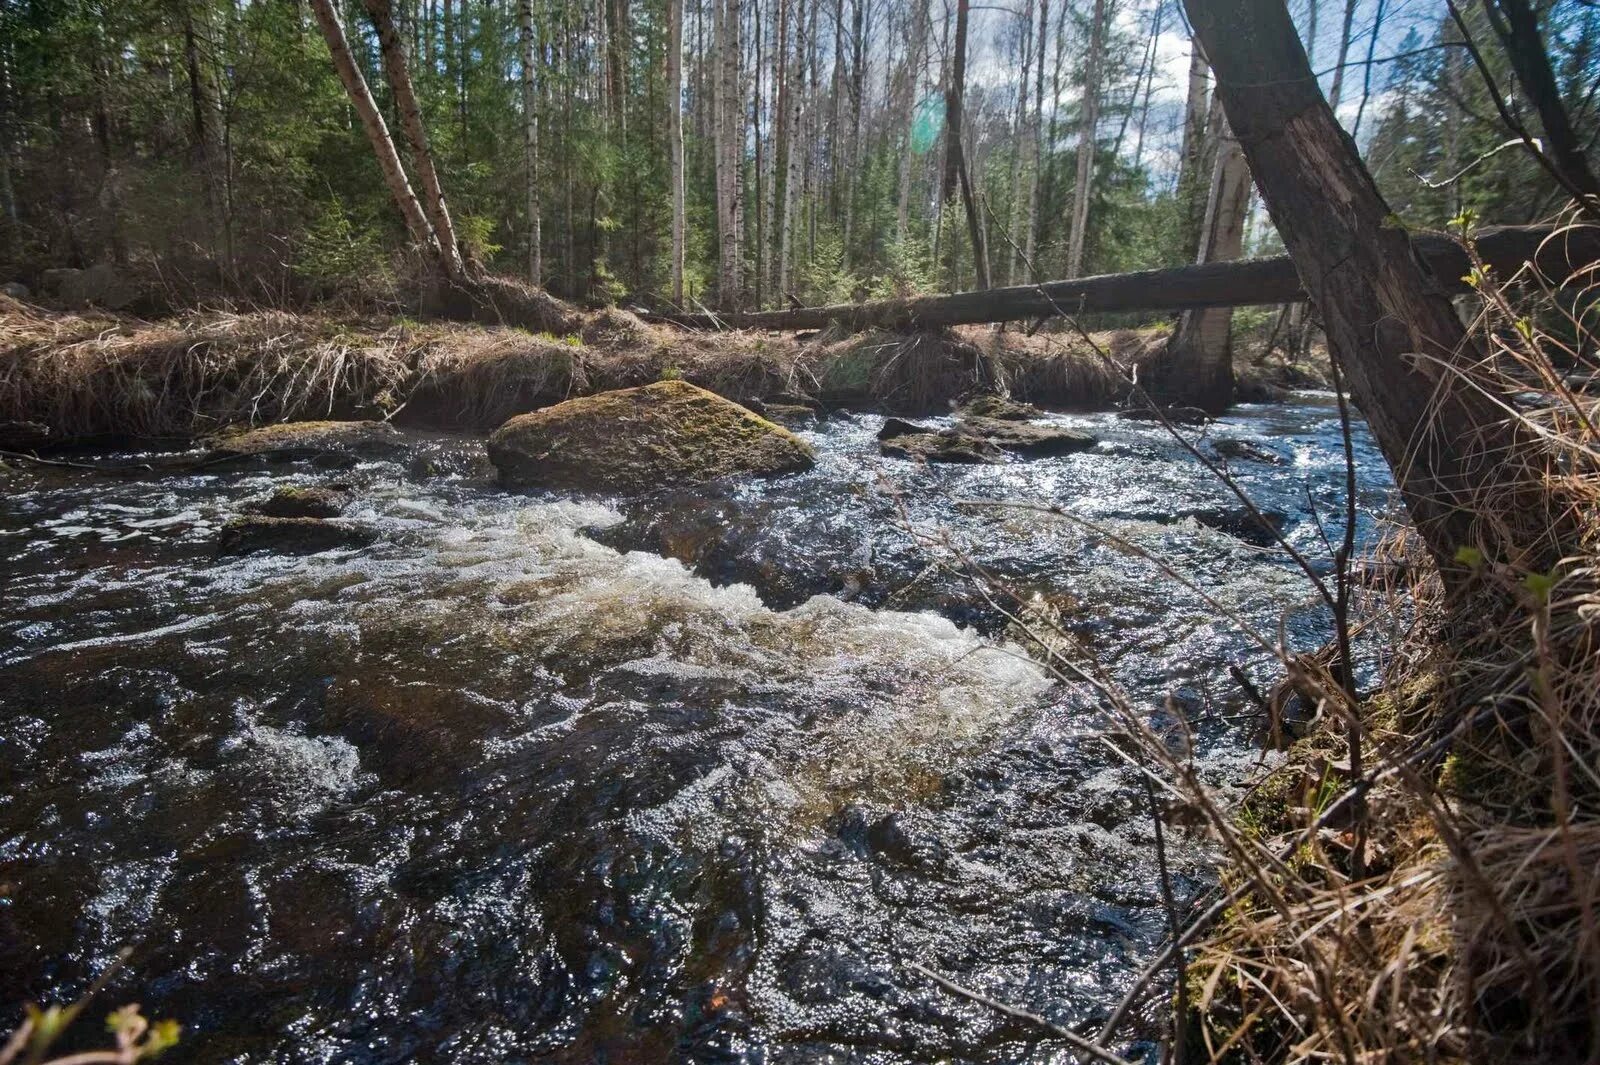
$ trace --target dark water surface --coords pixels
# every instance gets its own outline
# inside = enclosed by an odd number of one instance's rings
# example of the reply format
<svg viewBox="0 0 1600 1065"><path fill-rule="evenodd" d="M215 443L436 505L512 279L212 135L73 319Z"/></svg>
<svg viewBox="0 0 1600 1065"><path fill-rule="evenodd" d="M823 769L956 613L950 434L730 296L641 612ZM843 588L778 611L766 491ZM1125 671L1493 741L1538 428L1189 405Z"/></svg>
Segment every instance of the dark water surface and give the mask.
<svg viewBox="0 0 1600 1065"><path fill-rule="evenodd" d="M1226 663L1264 664L1247 640L1127 547L1041 511L962 505L972 499L1057 505L1169 560L1231 609L1308 647L1325 629L1305 581L1279 555L1207 526L1236 524L1227 492L1153 427L1096 416L1056 417L1102 436L1087 454L991 467L920 467L876 455L874 417L834 418L809 435L823 458L808 475L639 501L514 494L494 486L476 440L414 436L400 458L332 472L296 465L135 477L39 467L0 471L0 1002L71 999L126 944L136 952L101 1004L134 1000L185 1023L184 1061L1064 1061L1065 1050L948 995L904 967L908 959L1067 1024L1105 1014L1160 942L1164 923L1142 788L1096 733L1106 725L1091 694L1056 682L1013 641L980 594L928 562L967 558L1066 622L1160 724L1170 691L1202 722L1204 770L1219 782L1243 780L1257 758ZM1323 553L1311 499L1336 537L1343 472L1336 410L1306 396L1290 406L1246 408L1208 431L1265 448L1231 465L1304 550ZM302 556L218 556L220 525L276 485L338 482L355 491L351 517L380 531L375 547ZM1356 440L1368 512L1384 506L1388 479L1364 432ZM1205 884L1204 852L1179 846L1180 891Z"/></svg>

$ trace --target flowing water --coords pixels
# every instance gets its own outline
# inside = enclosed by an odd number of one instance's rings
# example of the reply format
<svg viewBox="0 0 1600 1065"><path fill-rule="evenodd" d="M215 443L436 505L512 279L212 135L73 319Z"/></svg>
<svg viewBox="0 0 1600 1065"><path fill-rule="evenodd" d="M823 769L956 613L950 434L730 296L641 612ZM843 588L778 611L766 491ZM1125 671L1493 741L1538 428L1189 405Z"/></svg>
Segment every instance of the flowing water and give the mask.
<svg viewBox="0 0 1600 1065"><path fill-rule="evenodd" d="M1258 757L1227 663L1267 672L1259 649L1139 553L1157 552L1227 608L1305 648L1321 642L1327 621L1282 553L1252 545L1226 491L1156 427L1099 416L1054 416L1102 437L1093 452L995 467L923 467L877 456L873 416L834 417L812 432L819 467L789 479L627 500L511 493L495 486L479 441L414 434L399 457L339 470L289 466L119 474L37 466L0 472L0 998L71 999L126 946L134 954L102 999L184 1022L184 1061L1062 1061L1063 1047L940 990L904 964L910 960L1066 1024L1105 1015L1161 941L1165 921L1142 786L1099 735L1107 723L1092 693L1057 681L1008 636L1004 618L958 569L977 566L1090 646L1158 727L1171 727L1170 693L1196 722L1202 769L1219 784L1243 780ZM1245 409L1209 429L1208 442L1233 440L1231 467L1300 548L1323 555L1319 520L1337 536L1344 468L1336 409L1304 396L1292 405ZM284 484L332 484L355 493L349 519L378 530L375 546L302 555L219 555L218 530L246 502ZM1384 507L1389 485L1370 440L1357 428L1365 514ZM1180 895L1206 884L1202 849L1182 842L1174 858Z"/></svg>

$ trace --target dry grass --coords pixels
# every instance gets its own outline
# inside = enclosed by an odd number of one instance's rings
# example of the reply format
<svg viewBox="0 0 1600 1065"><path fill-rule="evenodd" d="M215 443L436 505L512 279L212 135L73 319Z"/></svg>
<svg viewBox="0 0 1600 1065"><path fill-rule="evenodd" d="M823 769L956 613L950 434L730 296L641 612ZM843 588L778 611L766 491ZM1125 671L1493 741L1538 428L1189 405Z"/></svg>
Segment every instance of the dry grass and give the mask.
<svg viewBox="0 0 1600 1065"><path fill-rule="evenodd" d="M198 436L226 425L328 417L390 417L432 427L486 431L515 414L576 395L679 377L740 401L787 393L811 396L828 405L918 413L942 409L996 371L1033 401L1060 407L1103 406L1115 392L1094 355L1050 350L1016 332L998 335L989 330L797 340L791 336L744 331L692 332L646 323L626 311L611 309L562 317L566 332L531 332L517 326L398 322L321 314L196 312L153 323L130 318L53 313L8 300L0 306L0 421L46 424L59 441L108 437L179 438ZM1129 333L1133 347L1150 342Z"/></svg>
<svg viewBox="0 0 1600 1065"><path fill-rule="evenodd" d="M1480 499L1483 540L1460 555L1478 571L1468 589L1447 592L1411 535L1401 530L1384 547L1356 623L1381 631L1391 651L1379 689L1354 700L1326 666L1302 670L1297 683L1319 703L1323 723L1255 793L1239 816L1214 822L1240 897L1190 963L1191 1060L1350 1061L1595 1061L1600 1055L1600 439L1595 429L1600 403L1567 387L1565 375L1595 372L1595 322L1561 309L1549 278L1521 277L1487 282L1472 335L1486 357L1473 371L1479 386L1524 394L1512 411L1533 441L1519 456L1523 494L1538 496L1538 505L1507 515L1503 500ZM1561 538L1558 564L1536 573L1519 557L1520 547L1553 531ZM1359 782L1350 776L1350 737L1366 745L1366 771ZM1567 295L1574 286L1600 293L1594 274L1567 279ZM1190 788L1187 802L1214 804Z"/></svg>

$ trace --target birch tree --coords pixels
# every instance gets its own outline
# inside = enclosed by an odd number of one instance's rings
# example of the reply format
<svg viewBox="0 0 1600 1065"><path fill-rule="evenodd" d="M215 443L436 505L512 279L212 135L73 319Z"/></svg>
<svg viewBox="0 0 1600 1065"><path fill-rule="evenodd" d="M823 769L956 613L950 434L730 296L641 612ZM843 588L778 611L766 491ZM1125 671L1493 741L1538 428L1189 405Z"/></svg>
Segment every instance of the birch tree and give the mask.
<svg viewBox="0 0 1600 1065"><path fill-rule="evenodd" d="M806 34L802 28L804 22L797 12L793 21L794 53L790 67L791 74L786 84L787 102L784 194L779 224L778 291L775 295L784 296L791 292L793 267L795 259L794 226L801 188L803 159L801 143L804 114L803 110L806 81Z"/></svg>
<svg viewBox="0 0 1600 1065"><path fill-rule="evenodd" d="M536 59L533 0L520 0L519 17L524 144L525 193L528 224L528 276L531 284L540 285L543 277L539 161L539 119L535 77Z"/></svg>
<svg viewBox="0 0 1600 1065"><path fill-rule="evenodd" d="M714 0L714 42L717 71L713 108L716 118L716 178L719 260L719 301L725 309L738 309L741 295L741 269L740 215L743 109L739 91L741 0Z"/></svg>
<svg viewBox="0 0 1600 1065"><path fill-rule="evenodd" d="M1232 401L1234 382L1231 340L1232 308L1210 308L1183 312L1169 346L1170 364L1164 390L1212 414L1220 414ZM1251 191L1250 176L1242 148L1223 118L1218 131L1218 145L1197 262L1204 263L1235 260L1241 256Z"/></svg>
<svg viewBox="0 0 1600 1065"><path fill-rule="evenodd" d="M416 172L424 193L423 205L433 229L439 249L439 260L446 274L453 280L461 280L466 273L450 214L436 169L409 73L402 40L394 24L390 0L365 0L365 5L377 32L384 72L391 88Z"/></svg>
<svg viewBox="0 0 1600 1065"><path fill-rule="evenodd" d="M442 257L439 241L406 175L387 126L351 53L339 17L330 0L310 0L321 32L328 45L335 69L362 124L391 194L404 219L412 241L430 262L439 263Z"/></svg>

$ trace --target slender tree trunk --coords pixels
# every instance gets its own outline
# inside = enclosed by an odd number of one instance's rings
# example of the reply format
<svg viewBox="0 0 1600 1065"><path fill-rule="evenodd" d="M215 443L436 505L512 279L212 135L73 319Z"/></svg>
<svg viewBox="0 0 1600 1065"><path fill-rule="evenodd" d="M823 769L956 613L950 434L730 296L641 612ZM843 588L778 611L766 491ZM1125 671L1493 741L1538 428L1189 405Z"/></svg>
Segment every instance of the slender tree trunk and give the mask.
<svg viewBox="0 0 1600 1065"><path fill-rule="evenodd" d="M1160 391L1168 398L1195 406L1216 415L1232 403L1234 384L1231 341L1232 308L1208 308L1184 311L1169 346L1170 362ZM1219 145L1211 183L1198 263L1233 261L1242 256L1244 231L1251 191L1250 176L1242 148L1224 124L1219 132Z"/></svg>
<svg viewBox="0 0 1600 1065"><path fill-rule="evenodd" d="M220 107L212 92L213 84L203 70L193 10L186 5L183 11L184 56L190 96L196 162L205 188L211 233L211 255L224 279L233 276L233 262L227 201L222 180L223 151L217 127Z"/></svg>
<svg viewBox="0 0 1600 1065"><path fill-rule="evenodd" d="M451 218L434 162L417 99L414 92L402 41L394 23L391 0L363 0L376 28L385 74L390 86L409 148L413 166L423 190L424 207L440 247L440 262L447 276L454 280L465 278L465 269Z"/></svg>
<svg viewBox="0 0 1600 1065"><path fill-rule="evenodd" d="M929 0L916 0L909 38L905 97L903 102L900 123L905 139L899 163L896 226L897 239L902 242L907 238L911 194L914 132L913 125L919 100L925 62L929 12Z"/></svg>
<svg viewBox="0 0 1600 1065"><path fill-rule="evenodd" d="M1329 105L1336 115L1341 102L1346 63L1351 42L1354 16L1358 0L1346 0L1343 14L1343 18L1335 68L1328 98Z"/></svg>
<svg viewBox="0 0 1600 1065"><path fill-rule="evenodd" d="M1021 15L1023 28L1020 44L1021 54L1021 69L1018 85L1011 144L1012 160L1009 195L1010 201L1010 252L1006 272L1006 284L1016 284L1019 264L1018 239L1023 216L1022 185L1024 150L1027 125L1027 103L1033 51L1032 30L1033 0L1028 0Z"/></svg>
<svg viewBox="0 0 1600 1065"><path fill-rule="evenodd" d="M781 304L785 284L779 259L782 221L780 213L785 203L780 188L786 176L786 151L790 129L789 102L792 90L790 73L791 5L789 0L774 0L776 9L774 25L771 147L766 160L769 172L762 209L765 220L764 228L769 245L767 289L770 303Z"/></svg>
<svg viewBox="0 0 1600 1065"><path fill-rule="evenodd" d="M1037 274L1037 258L1038 228L1040 192L1043 184L1044 142L1045 47L1048 37L1049 0L1040 0L1037 40L1038 62L1035 74L1035 102L1032 135L1032 152L1027 201L1027 212L1023 235L1025 258L1034 268L1033 281L1043 280Z"/></svg>
<svg viewBox="0 0 1600 1065"><path fill-rule="evenodd" d="M843 201L840 183L846 175L842 164L843 152L843 105L845 101L845 0L834 0L834 87L829 94L829 127L827 131L827 167L829 179L827 193L827 205L831 221L838 222Z"/></svg>
<svg viewBox="0 0 1600 1065"><path fill-rule="evenodd" d="M15 230L20 220L12 176L12 155L18 144L12 117L16 106L12 72L11 40L0 34L0 212L6 224L0 227L0 253L8 253L18 238Z"/></svg>
<svg viewBox="0 0 1600 1065"><path fill-rule="evenodd" d="M321 31L328 45L334 66L362 123L387 185L403 217L412 240L432 264L440 261L441 252L438 239L407 178L387 126L352 55L332 0L310 0Z"/></svg>
<svg viewBox="0 0 1600 1065"><path fill-rule="evenodd" d="M1142 105L1137 130L1138 138L1133 161L1133 167L1136 172L1141 166L1146 143L1146 135L1152 95L1156 61L1165 2L1161 0L1156 9L1152 32L1151 55L1150 69L1146 79Z"/></svg>
<svg viewBox="0 0 1600 1065"><path fill-rule="evenodd" d="M851 0L852 23L851 44L851 69L849 87L851 102L851 118L848 144L845 154L847 159L844 198L844 218L842 238L842 268L848 272L852 261L852 241L856 187L860 169L862 115L865 86L865 46L871 28L864 28L865 3L861 0Z"/></svg>
<svg viewBox="0 0 1600 1065"><path fill-rule="evenodd" d="M762 20L763 0L755 0L752 7L753 25L753 39L751 45L751 74L753 85L750 111L755 159L752 172L754 183L753 209L748 213L755 218L753 244L755 255L752 283L754 306L759 309L765 306L768 271L768 248L770 237L763 208L767 190L769 151L763 135L764 91L766 72L770 67L764 48L766 43Z"/></svg>
<svg viewBox="0 0 1600 1065"><path fill-rule="evenodd" d="M1095 0L1083 93L1082 114L1078 150L1072 226L1067 263L1067 277L1081 276L1083 266L1090 199L1092 191L1097 128L1099 114L1101 72L1104 66L1105 0Z"/></svg>
<svg viewBox="0 0 1600 1065"><path fill-rule="evenodd" d="M1206 134L1210 104L1208 90L1208 69L1200 43L1192 40L1177 190L1183 225L1181 252L1190 260L1198 254L1203 224L1204 198L1208 171L1204 168Z"/></svg>
<svg viewBox="0 0 1600 1065"><path fill-rule="evenodd" d="M668 33L666 63L667 103L667 136L671 158L671 179L672 220L670 272L673 304L682 307L684 299L685 223L684 149L682 123L682 54L683 0L668 0Z"/></svg>
<svg viewBox="0 0 1600 1065"><path fill-rule="evenodd" d="M719 300L724 309L737 310L741 299L740 256L740 206L743 110L739 90L741 0L714 0L716 7L715 37L719 70L716 106L718 138L717 184L719 256Z"/></svg>
<svg viewBox="0 0 1600 1065"><path fill-rule="evenodd" d="M822 140L822 110L820 103L821 41L816 29L821 3L812 4L807 37L810 48L810 63L809 84L814 97L808 109L809 121L809 136L807 141L805 195L807 221L806 232L808 264L815 264L817 237L821 202L822 158L820 147Z"/></svg>
<svg viewBox="0 0 1600 1065"><path fill-rule="evenodd" d="M528 273L531 284L541 285L543 276L539 162L539 114L535 79L536 57L533 10L533 0L519 0L519 21L521 56L521 81L523 112L525 200L528 223Z"/></svg>
<svg viewBox="0 0 1600 1065"><path fill-rule="evenodd" d="M627 76L629 45L631 41L631 14L627 0L610 0L610 29L607 56L609 63L609 83L613 127L625 144L627 136L626 107L628 96Z"/></svg>
<svg viewBox="0 0 1600 1065"><path fill-rule="evenodd" d="M1495 400L1473 386L1472 365L1478 357L1458 317L1381 195L1320 91L1282 0L1184 0L1190 20L1217 76L1217 90L1265 202L1326 327L1331 350L1390 465L1418 531L1450 584L1467 579L1456 550L1471 545L1496 563L1526 562L1543 571L1548 555L1551 521L1534 510L1518 462L1534 446L1507 422Z"/></svg>
<svg viewBox="0 0 1600 1065"><path fill-rule="evenodd" d="M1352 128L1352 136L1358 139L1364 115L1371 96L1371 85L1375 54L1386 11L1386 0L1376 0L1376 4L1371 32L1368 38L1368 45L1363 69L1362 90L1359 104Z"/></svg>
<svg viewBox="0 0 1600 1065"><path fill-rule="evenodd" d="M1110 154L1112 159L1120 159L1126 134L1132 121L1133 114L1137 111L1141 87L1152 72L1159 38L1162 5L1158 4L1152 17L1152 27L1138 67L1127 107L1123 114Z"/></svg>
<svg viewBox="0 0 1600 1065"><path fill-rule="evenodd" d="M803 105L806 75L806 36L802 28L802 20L797 10L793 26L795 42L794 60L786 89L787 103L784 195L779 224L779 250L776 298L780 301L793 292L792 269L797 257L794 242L794 226L802 179L802 147Z"/></svg>
<svg viewBox="0 0 1600 1065"><path fill-rule="evenodd" d="M961 181L963 170L963 121L966 51L969 17L969 0L956 0L953 44L950 56L950 73L946 88L946 131L940 202L942 217L944 205L950 203L957 192L970 193L970 183ZM954 291L960 287L958 272L958 243L952 236L947 245L947 283L949 290ZM979 258L978 242L973 240L974 262ZM969 231L975 232L974 227L969 226Z"/></svg>

